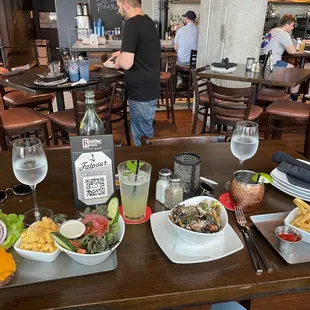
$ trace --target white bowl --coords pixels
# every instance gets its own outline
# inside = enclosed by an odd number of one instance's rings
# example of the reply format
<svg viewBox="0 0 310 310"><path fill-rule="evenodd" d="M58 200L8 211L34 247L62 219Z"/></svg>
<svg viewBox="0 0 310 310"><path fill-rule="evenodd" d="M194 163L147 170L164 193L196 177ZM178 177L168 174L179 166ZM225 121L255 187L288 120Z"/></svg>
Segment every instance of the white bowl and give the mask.
<svg viewBox="0 0 310 310"><path fill-rule="evenodd" d="M299 215L300 215L298 207L297 207L291 211L287 216L284 221L284 225L291 228L296 229L302 236L302 241L306 242L306 243L310 244L310 233L295 226L291 224L292 221Z"/></svg>
<svg viewBox="0 0 310 310"><path fill-rule="evenodd" d="M207 234L208 233L203 233L191 231L181 227L173 223L169 217L168 221L175 231L180 238L186 242L193 245L204 245L215 239L219 238L227 227L228 225L228 218L226 210L222 204L216 199L208 196L198 196L186 200L179 204L180 205L190 206L191 205L198 205L201 201L207 200L210 204L213 200L219 203L221 207L221 213L220 217L222 221L222 228L219 232ZM169 215L173 214L172 213L172 209Z"/></svg>
<svg viewBox="0 0 310 310"><path fill-rule="evenodd" d="M61 252L58 248L53 252L51 253L41 252L26 250L20 248L20 246L22 242L22 238L20 237L17 241L14 246L15 251L21 256L26 259L44 262L53 262L58 257Z"/></svg>
<svg viewBox="0 0 310 310"><path fill-rule="evenodd" d="M112 252L118 247L122 240L124 236L125 230L125 226L123 218L120 215L118 221L119 227L118 238L119 242L112 248L110 250L99 253L93 254L82 254L70 251L64 248L55 241L55 244L58 248L59 249L64 252L70 257L74 260L81 264L86 265L95 265L100 263L107 259Z"/></svg>

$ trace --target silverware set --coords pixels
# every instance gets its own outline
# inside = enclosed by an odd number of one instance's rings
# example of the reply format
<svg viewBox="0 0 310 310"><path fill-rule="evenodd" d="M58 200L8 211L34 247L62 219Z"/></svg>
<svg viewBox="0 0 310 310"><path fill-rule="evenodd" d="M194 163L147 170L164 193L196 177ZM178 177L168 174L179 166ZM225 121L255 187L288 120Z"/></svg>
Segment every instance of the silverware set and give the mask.
<svg viewBox="0 0 310 310"><path fill-rule="evenodd" d="M263 267L261 261L263 262L268 272L268 273L273 272L273 268L265 254L259 245L255 240L249 226L247 225L247 221L244 215L241 205L237 205L239 206L235 206L235 215L244 237L254 265L256 270L257 275L258 274L262 274L263 272Z"/></svg>

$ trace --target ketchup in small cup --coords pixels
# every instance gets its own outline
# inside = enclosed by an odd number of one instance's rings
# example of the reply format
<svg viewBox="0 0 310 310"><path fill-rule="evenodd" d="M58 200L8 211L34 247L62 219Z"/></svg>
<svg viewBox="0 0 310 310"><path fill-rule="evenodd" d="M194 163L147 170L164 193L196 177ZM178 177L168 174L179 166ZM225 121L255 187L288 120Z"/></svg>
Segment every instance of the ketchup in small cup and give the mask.
<svg viewBox="0 0 310 310"><path fill-rule="evenodd" d="M277 247L280 252L287 254L291 254L294 250L297 244L301 242L302 238L302 235L295 229L288 227L284 226L280 226L275 229L275 234L277 238Z"/></svg>

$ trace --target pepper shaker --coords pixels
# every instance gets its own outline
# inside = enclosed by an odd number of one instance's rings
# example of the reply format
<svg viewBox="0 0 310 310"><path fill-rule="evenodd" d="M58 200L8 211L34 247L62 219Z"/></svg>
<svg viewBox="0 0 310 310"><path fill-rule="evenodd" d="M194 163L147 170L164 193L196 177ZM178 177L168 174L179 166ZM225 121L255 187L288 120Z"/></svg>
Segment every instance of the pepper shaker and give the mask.
<svg viewBox="0 0 310 310"><path fill-rule="evenodd" d="M169 209L171 209L183 201L183 190L181 184L181 178L180 176L176 174L172 174L169 178L169 184L165 192L165 207Z"/></svg>

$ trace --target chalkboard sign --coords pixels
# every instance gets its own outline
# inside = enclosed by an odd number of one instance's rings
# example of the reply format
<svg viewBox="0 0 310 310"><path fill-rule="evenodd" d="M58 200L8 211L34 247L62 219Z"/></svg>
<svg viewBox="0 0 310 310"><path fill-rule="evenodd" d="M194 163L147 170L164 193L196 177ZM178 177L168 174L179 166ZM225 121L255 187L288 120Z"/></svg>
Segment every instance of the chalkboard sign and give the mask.
<svg viewBox="0 0 310 310"><path fill-rule="evenodd" d="M90 2L91 16L93 21L97 21L100 17L102 20L102 24L105 28L105 30L114 30L114 28L118 27L122 27L122 17L118 14L118 10L117 1L115 0L90 0Z"/></svg>

